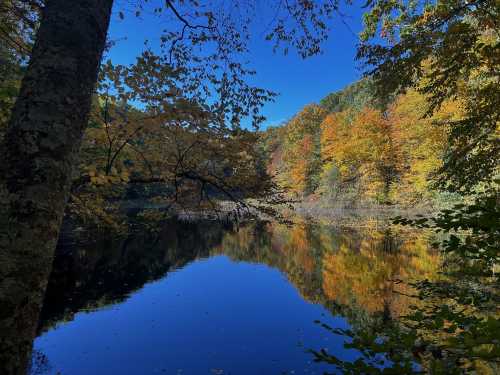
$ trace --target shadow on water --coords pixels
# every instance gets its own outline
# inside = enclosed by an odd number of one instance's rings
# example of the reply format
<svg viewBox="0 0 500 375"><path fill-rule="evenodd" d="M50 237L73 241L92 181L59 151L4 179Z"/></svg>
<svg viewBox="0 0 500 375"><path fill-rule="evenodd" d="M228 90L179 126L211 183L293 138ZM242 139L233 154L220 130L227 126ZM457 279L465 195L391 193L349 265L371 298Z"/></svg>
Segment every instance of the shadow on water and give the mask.
<svg viewBox="0 0 500 375"><path fill-rule="evenodd" d="M209 257L209 249L221 242L224 231L231 231L231 225L213 221L186 222L170 220L159 233L145 231L137 232L127 236L109 236L101 234L98 238L76 237L69 232L62 236L56 250L56 255L44 302L38 331L42 332L58 322L71 320L73 315L80 311L89 311L124 301L132 292L139 289L149 282L162 278L170 270L177 269L198 258Z"/></svg>
<svg viewBox="0 0 500 375"><path fill-rule="evenodd" d="M362 328L369 325L374 316L382 316L388 319L396 318L409 308L404 285L394 281L402 279L431 278L436 272L439 257L428 248L428 240L424 233L402 232L392 229L379 230L366 227L344 229L304 222L289 226L266 222L252 222L237 228L213 221L184 222L173 220L158 233L142 230L126 236L99 235L94 238L73 232L62 237L59 244L41 315L33 358L32 373L49 373L56 369L64 374L74 372L68 361L79 362L78 366L85 366L78 373L96 373L103 364L120 373L134 373L126 359L120 364L115 362L118 357L139 349L126 346L121 339L110 339L105 325L99 337L112 345L107 356L91 355L95 367L88 365L88 360L77 359L76 351L85 349L77 342L86 340L75 335L96 326L123 319L123 325L134 325L134 340L141 341L141 334L160 346L148 349L148 361L158 361L157 368L144 367L142 373L161 371L175 373L185 364L180 373L322 373L326 367L311 363L312 359L306 352L305 347L328 347L341 353L343 341L328 342L328 335L313 323L318 319L337 326ZM126 309L139 309L133 313L161 320L156 330L139 326L149 324L137 319ZM176 348L166 355L162 344ZM356 353L345 351L345 358L356 358ZM196 347L196 342L203 342L214 347ZM200 350L195 359L185 353ZM150 302L158 307L152 310L145 304ZM240 355L246 350L250 358ZM156 334L157 330L164 330L161 336ZM285 343L294 341L289 349ZM190 366L186 361L199 363ZM224 336L224 342L217 337Z"/></svg>

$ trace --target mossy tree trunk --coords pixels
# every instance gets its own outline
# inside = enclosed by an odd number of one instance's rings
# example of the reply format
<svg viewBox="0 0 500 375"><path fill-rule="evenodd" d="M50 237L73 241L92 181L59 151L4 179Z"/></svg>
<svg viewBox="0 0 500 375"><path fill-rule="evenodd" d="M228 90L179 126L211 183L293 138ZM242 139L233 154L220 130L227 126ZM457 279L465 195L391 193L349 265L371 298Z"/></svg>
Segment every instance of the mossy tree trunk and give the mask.
<svg viewBox="0 0 500 375"><path fill-rule="evenodd" d="M84 130L87 124L91 101L97 77L98 69L105 43L113 0L47 0L29 65L18 97L12 113L3 148L1 181L5 201L1 203L0 231L0 374L22 374L26 372L44 293L50 272L59 231L70 189L72 174L75 167Z"/></svg>

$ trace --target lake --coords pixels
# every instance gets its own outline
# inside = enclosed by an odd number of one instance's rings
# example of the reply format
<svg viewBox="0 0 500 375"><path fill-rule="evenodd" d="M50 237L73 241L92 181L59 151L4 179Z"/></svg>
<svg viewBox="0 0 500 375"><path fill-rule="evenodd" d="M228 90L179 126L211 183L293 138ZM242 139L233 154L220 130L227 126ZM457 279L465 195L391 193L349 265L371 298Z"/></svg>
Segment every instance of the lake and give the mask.
<svg viewBox="0 0 500 375"><path fill-rule="evenodd" d="M308 374L337 373L331 365L315 362L310 350L325 349L346 361L358 358L357 351L343 348L347 338L334 334L321 326L320 322L335 328L365 329L373 319L395 319L410 308L406 284L398 281L430 278L436 273L440 256L428 246L430 240L425 233L364 224L357 227L342 228L303 221L290 226L267 222L251 222L238 227L214 221L185 222L172 220L159 231L136 228L126 235L72 233L60 239L35 341L31 374Z"/></svg>

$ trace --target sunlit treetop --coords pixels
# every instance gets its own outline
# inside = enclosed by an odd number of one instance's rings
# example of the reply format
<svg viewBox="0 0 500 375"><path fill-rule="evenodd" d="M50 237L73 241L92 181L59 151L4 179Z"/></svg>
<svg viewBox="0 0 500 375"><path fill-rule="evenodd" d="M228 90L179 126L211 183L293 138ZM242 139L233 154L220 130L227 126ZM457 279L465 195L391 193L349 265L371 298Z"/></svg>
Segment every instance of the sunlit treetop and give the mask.
<svg viewBox="0 0 500 375"><path fill-rule="evenodd" d="M500 13L500 4L494 0L478 0L474 1L450 0L428 2L424 1L410 1L396 2L389 0L369 0L368 5L370 10L365 14L365 30L362 34L362 42L357 57L365 62L369 73L377 83L379 97L390 93L403 91L409 87L415 87L426 95L430 105L427 115L432 115L445 101L460 99L463 105L464 118L450 122L449 147L441 173L440 186L450 190L470 191L479 183L489 181L498 171L497 156L500 150L498 127L500 116Z"/></svg>

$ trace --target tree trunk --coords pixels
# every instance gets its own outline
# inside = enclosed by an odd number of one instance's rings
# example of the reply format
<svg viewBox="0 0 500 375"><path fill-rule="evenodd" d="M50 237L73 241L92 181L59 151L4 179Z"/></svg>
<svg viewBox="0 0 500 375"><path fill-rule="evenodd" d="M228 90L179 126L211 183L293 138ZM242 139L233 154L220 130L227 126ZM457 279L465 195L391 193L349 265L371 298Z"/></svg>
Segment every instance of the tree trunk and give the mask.
<svg viewBox="0 0 500 375"><path fill-rule="evenodd" d="M26 372L44 293L51 269L54 252L76 162L83 133L86 126L99 65L106 38L113 0L47 0L28 68L16 103L14 107L5 140L0 181L3 185L4 202L0 203L0 306L0 374L22 374Z"/></svg>

